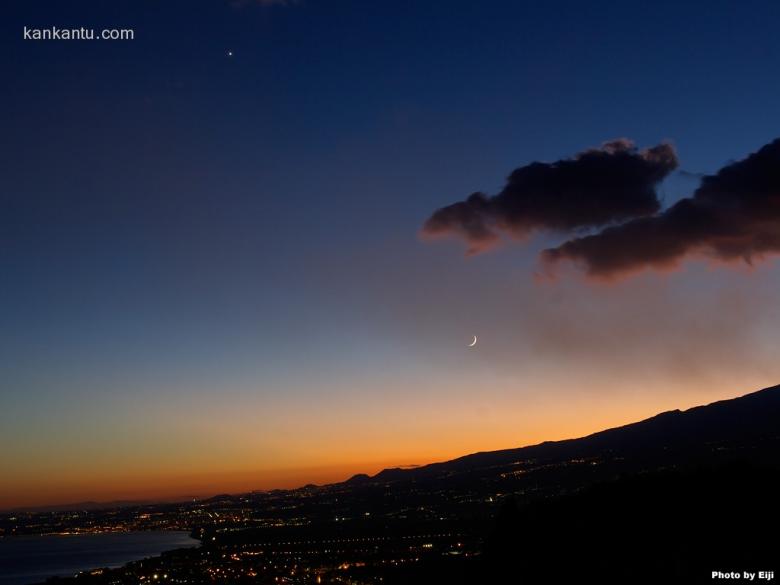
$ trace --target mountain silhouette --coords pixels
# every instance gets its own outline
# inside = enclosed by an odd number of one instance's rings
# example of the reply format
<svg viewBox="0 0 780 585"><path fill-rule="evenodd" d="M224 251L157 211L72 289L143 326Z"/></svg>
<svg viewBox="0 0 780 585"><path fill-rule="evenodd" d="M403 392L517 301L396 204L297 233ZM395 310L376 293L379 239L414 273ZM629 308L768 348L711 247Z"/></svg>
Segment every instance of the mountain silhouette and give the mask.
<svg viewBox="0 0 780 585"><path fill-rule="evenodd" d="M385 581L390 585L446 582L452 585L545 584L591 582L604 584L713 583L712 571L758 572L778 569L776 541L766 530L780 523L777 495L780 491L780 385L734 398L684 410L673 410L633 423L574 439L547 442L519 448L477 453L412 469L390 468L362 480L360 485L381 485L395 494L420 490L429 493L510 494L502 499L479 557L464 565L456 565L442 582L442 566L428 572L406 573Z"/></svg>
<svg viewBox="0 0 780 585"><path fill-rule="evenodd" d="M638 422L598 432L581 438L545 442L531 446L470 454L451 460L410 469L394 468L385 469L370 478L361 476L360 483L380 483L452 479L460 475L477 474L497 474L516 468L532 468L570 461L605 464L628 471L639 468L674 465L687 462L750 458L758 462L777 462L780 433L780 384L739 397L688 409L668 411Z"/></svg>
<svg viewBox="0 0 780 585"><path fill-rule="evenodd" d="M423 466L385 469L375 475L357 474L341 483L238 495L221 494L197 503L199 511L214 507L225 520L194 526L192 534L203 542L200 548L177 551L160 565L187 570L190 583L212 582L213 576L201 572L202 580L193 578L214 560L224 559L229 551L258 550L268 559L290 558L302 567L337 567L317 576L335 576L322 582L382 583L386 585L467 585L589 583L604 585L638 585L714 583L713 573L778 571L776 528L780 523L780 385L736 398L688 409L665 412L641 421L579 438L475 454ZM90 577L89 584L137 582L136 568L130 568L121 582L113 572ZM244 521L247 507L254 508L260 515Z"/></svg>

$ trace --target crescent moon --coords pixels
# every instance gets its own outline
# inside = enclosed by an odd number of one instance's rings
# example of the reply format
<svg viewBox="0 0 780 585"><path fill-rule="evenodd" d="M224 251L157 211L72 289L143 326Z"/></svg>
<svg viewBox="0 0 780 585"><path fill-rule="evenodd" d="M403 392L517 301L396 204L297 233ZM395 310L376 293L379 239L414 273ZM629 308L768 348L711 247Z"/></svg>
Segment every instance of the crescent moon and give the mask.
<svg viewBox="0 0 780 585"><path fill-rule="evenodd" d="M476 345L477 341L477 336L475 335L472 342L469 345L468 343L468 347L473 347Z"/></svg>

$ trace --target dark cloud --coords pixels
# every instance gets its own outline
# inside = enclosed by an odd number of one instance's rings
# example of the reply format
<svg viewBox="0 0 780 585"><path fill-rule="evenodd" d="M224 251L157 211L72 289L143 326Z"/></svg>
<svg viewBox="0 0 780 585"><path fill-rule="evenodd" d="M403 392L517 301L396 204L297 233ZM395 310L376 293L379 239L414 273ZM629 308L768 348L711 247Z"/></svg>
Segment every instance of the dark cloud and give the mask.
<svg viewBox="0 0 780 585"><path fill-rule="evenodd" d="M599 226L656 213L660 207L655 186L679 165L673 147L665 143L643 150L637 149L631 141L620 139L606 143L600 148L587 150L572 158L550 163L537 162L518 168L511 173L503 190L494 197L475 192L465 200L439 209L425 223L421 234L426 237L455 235L467 240L469 254L478 253L497 244L502 233L517 238L523 238L538 229L566 231Z"/></svg>
<svg viewBox="0 0 780 585"><path fill-rule="evenodd" d="M609 227L596 234L570 240L558 247L543 252L543 258L550 266L566 259L582 265L590 276L608 278L647 268L670 268L688 255L703 254L721 261L743 261L750 263L771 253L780 253L780 138L740 161L727 165L714 175L705 176L693 196L681 200L662 213L653 216L638 218L616 226Z"/></svg>

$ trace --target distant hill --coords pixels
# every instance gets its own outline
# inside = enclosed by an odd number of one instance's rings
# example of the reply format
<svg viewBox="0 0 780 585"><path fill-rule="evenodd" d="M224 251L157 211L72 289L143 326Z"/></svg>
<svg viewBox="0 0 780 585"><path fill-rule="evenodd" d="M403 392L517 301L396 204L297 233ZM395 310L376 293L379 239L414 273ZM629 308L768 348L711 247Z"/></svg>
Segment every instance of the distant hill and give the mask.
<svg viewBox="0 0 780 585"><path fill-rule="evenodd" d="M778 453L777 446L780 441L780 384L736 398L692 408L684 411L676 410L662 413L642 421L598 432L581 438L546 442L526 447L475 453L451 460L410 469L394 468L386 469L369 478L360 476L360 483L383 483L451 478L460 474L472 474L480 472L498 472L514 466L537 466L541 464L577 460L622 462L626 467L667 466L677 463L728 457L747 458L772 463L777 462Z"/></svg>
<svg viewBox="0 0 780 585"><path fill-rule="evenodd" d="M360 472L345 481L318 488L341 486L351 489L361 489L384 484L443 481L456 488L504 477L513 477L497 486L498 490L514 491L532 483L538 489L582 486L626 473L700 463L723 462L731 459L748 460L754 463L774 465L780 463L780 384L736 398L688 409L665 412L638 422L598 432L581 438L546 442L531 446L470 454L448 461L419 466L387 468L372 476ZM115 502L87 502L23 509L30 512L76 510L89 510L148 505L149 501L119 501ZM241 495L219 494L201 501L208 503L233 500ZM300 489L319 489L312 483ZM282 493L290 490L273 490L268 493Z"/></svg>
<svg viewBox="0 0 780 585"><path fill-rule="evenodd" d="M349 485L354 484L360 484L372 481L371 480L371 477L364 473L359 473L354 475L344 482L344 483Z"/></svg>
<svg viewBox="0 0 780 585"><path fill-rule="evenodd" d="M780 490L780 386L775 386L734 399L681 411L667 412L637 423L605 431L579 439L543 444L516 450L477 454L446 463L437 469L495 476L495 470L513 458L535 458L537 469L558 469L558 474L530 473L532 483L555 488L538 497L527 497L528 476L521 474L521 488L503 501L494 529L485 544L478 583L557 583L598 582L606 585L631 583L637 585L713 583L712 572L728 568L768 567L772 571L777 565L777 541L767 534L766 526L776 526L780 520L777 495ZM585 465L566 464L573 461L585 461Z"/></svg>

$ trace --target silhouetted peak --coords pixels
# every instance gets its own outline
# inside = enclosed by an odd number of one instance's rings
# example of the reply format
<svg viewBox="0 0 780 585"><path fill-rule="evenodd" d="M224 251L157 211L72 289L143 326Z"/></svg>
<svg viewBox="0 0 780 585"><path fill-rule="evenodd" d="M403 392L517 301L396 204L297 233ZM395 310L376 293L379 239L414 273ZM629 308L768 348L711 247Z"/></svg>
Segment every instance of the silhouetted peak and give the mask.
<svg viewBox="0 0 780 585"><path fill-rule="evenodd" d="M752 437L775 435L780 424L780 384L738 397L684 410L675 409L663 412L641 421L597 432L581 438L545 442L525 447L474 453L451 460L408 469L398 467L385 469L369 479L382 482L409 481L443 478L456 474L470 473L477 470L517 464L518 461L564 461L586 458L648 458L663 452L665 457L701 454L711 451L714 445L725 446ZM359 474L348 481L367 481Z"/></svg>
<svg viewBox="0 0 780 585"><path fill-rule="evenodd" d="M387 468L381 471L373 477L374 480L381 481L396 481L394 480L405 478L409 472L413 471L415 470L404 469L397 467L393 468Z"/></svg>
<svg viewBox="0 0 780 585"><path fill-rule="evenodd" d="M349 478L345 483L350 484L355 484L364 483L371 480L370 475L363 473L358 473Z"/></svg>

